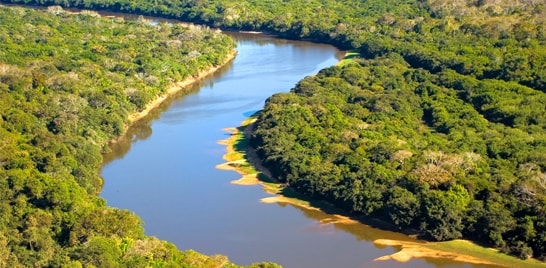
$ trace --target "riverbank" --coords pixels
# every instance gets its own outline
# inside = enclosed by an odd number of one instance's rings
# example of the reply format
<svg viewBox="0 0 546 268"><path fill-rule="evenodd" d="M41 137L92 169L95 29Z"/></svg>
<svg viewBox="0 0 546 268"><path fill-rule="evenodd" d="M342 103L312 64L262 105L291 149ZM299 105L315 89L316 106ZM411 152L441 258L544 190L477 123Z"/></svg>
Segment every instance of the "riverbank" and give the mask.
<svg viewBox="0 0 546 268"><path fill-rule="evenodd" d="M121 135L116 138L112 139L107 143L111 145L120 142L124 137L128 129L134 124L145 117L171 97L172 97L184 91L185 90L189 90L192 85L200 81L213 74L222 68L235 59L237 52L236 50L233 50L227 57L224 62L218 65L213 66L187 78L181 81L173 83L166 88L166 92L147 104L142 111L135 112L129 115L127 119L127 122L124 127L124 131Z"/></svg>
<svg viewBox="0 0 546 268"><path fill-rule="evenodd" d="M225 129L231 135L218 143L226 146L226 154L222 157L226 162L215 166L219 169L235 171L241 175L240 179L232 181L232 184L241 185L261 185L265 191L273 196L261 199L262 203L274 203L289 204L309 210L320 210L328 213L329 217L319 221L325 224L364 224L356 219L340 214L329 212L337 210L329 209L330 205L319 202L319 206L313 205L316 203L307 200L282 184L276 183L267 169L261 165L261 161L257 156L255 150L249 146L248 141L253 129L252 124L256 119L252 117L243 122L240 127ZM418 240L412 241L406 241L387 239L375 239L373 243L379 246L390 246L398 249L395 253L374 259L374 261L384 261L393 260L399 262L407 262L413 259L435 259L440 260L444 259L459 262L496 267L544 267L544 263L534 260L522 260L502 253L495 249L483 247L466 240L457 240L442 242L430 242Z"/></svg>
<svg viewBox="0 0 546 268"><path fill-rule="evenodd" d="M218 65L212 67L208 69L202 71L181 81L172 84L168 86L165 93L149 103L146 106L144 110L129 115L129 125L143 118L167 99L172 96L188 88L193 84L203 79L208 76L214 74L218 70L223 67L234 59L237 55L237 51L233 50L228 56L224 62Z"/></svg>

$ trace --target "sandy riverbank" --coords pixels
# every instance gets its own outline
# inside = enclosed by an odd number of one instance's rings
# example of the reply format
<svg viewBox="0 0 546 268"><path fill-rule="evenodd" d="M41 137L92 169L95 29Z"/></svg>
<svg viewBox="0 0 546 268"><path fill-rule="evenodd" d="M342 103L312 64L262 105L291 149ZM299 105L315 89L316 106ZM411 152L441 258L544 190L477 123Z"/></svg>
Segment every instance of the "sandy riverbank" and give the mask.
<svg viewBox="0 0 546 268"><path fill-rule="evenodd" d="M158 107L164 102L171 97L185 90L189 89L191 85L202 80L206 77L213 74L220 69L233 60L237 56L237 51L233 50L227 57L223 63L219 65L213 66L181 81L173 83L167 87L166 92L147 104L145 108L141 111L135 112L128 116L128 121L124 127L124 133L116 138L109 140L108 143L111 144L119 143L120 141L124 139L126 131L128 130L131 125L147 116L151 112Z"/></svg>
<svg viewBox="0 0 546 268"><path fill-rule="evenodd" d="M375 261L379 261L394 260L400 262L407 262L415 258L426 258L447 259L459 262L487 265L499 265L493 262L476 257L453 252L447 252L428 247L428 245L433 246L434 242L415 242L401 241L386 239L378 239L373 242L377 245L397 247L401 248L399 251L393 254L380 257L375 259ZM467 241L459 240L470 245L468 246L474 245Z"/></svg>
<svg viewBox="0 0 546 268"><path fill-rule="evenodd" d="M216 72L218 70L234 59L236 57L237 51L233 50L228 56L225 61L221 64L202 71L195 75L189 77L181 81L174 83L167 87L167 89L165 93L146 105L145 109L139 112L134 113L129 116L129 125L143 118L167 99L172 96L188 88L193 84Z"/></svg>

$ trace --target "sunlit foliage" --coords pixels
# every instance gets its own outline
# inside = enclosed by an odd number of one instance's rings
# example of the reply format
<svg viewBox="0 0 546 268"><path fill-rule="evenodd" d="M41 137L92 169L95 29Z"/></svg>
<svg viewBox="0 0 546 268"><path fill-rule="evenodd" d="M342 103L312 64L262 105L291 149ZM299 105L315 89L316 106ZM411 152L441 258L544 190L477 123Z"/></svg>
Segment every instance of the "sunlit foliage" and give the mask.
<svg viewBox="0 0 546 268"><path fill-rule="evenodd" d="M144 235L141 220L131 212L107 207L104 200L96 196L102 184L99 172L102 162L101 151L106 148L107 142L123 133L128 122L128 115L139 111L149 102L162 94L167 86L225 61L234 48L234 41L216 31L204 28L162 23L156 25L140 20L125 21L117 18L101 18L94 12L71 14L57 8L40 11L15 7L0 7L0 263L1 267L235 267L223 256L205 256L193 251L181 252L174 245Z"/></svg>

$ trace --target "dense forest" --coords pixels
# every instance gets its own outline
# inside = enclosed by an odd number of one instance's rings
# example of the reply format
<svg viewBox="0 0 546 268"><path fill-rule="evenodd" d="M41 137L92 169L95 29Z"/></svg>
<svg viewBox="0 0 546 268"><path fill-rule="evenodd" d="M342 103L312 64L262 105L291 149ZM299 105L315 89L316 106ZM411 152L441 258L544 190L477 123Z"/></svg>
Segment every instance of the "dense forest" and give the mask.
<svg viewBox="0 0 546 268"><path fill-rule="evenodd" d="M544 4L519 5L514 12L499 10L499 6L465 6L455 15L456 10L437 8L438 1L416 2L413 8L424 7L427 13L411 19L418 19L411 29L404 29L404 21L396 11L376 17L374 33L361 34L362 41L354 47L363 57L348 64L323 70L318 75L304 79L288 94L279 94L270 98L258 118L252 141L266 165L277 179L300 192L312 197L326 200L355 214L379 218L400 230L413 231L425 238L439 241L462 238L472 239L522 258L535 257L544 260L546 256L546 102L546 39L544 35Z"/></svg>
<svg viewBox="0 0 546 268"><path fill-rule="evenodd" d="M268 100L265 108L259 115L252 142L275 178L302 193L315 198L324 199L357 215L366 215L381 219L400 230L417 233L426 238L439 241L463 238L476 240L523 258L531 257L544 258L546 246L546 181L545 164L546 140L544 109L546 98L544 93L510 82L469 78L449 70L433 74L421 69L412 69L399 54L390 54L378 58L363 60L340 67L332 67L300 82L292 93L276 95Z"/></svg>
<svg viewBox="0 0 546 268"><path fill-rule="evenodd" d="M201 0L112 1L108 0L69 1L63 0L13 0L4 2L98 9L176 18L228 29L263 30L284 37L329 43L359 52L361 57L348 64L323 70L316 76L304 79L290 93L271 96L258 119L252 142L277 179L309 196L327 200L356 214L380 218L402 230L412 230L432 240L466 238L481 242L522 258L546 259L546 105L546 6L543 1L521 0L398 0L394 1L360 0L253 1ZM33 143L7 135L9 143L30 147ZM12 152L28 157L26 148L13 147ZM52 123L46 135L60 135ZM42 163L31 158L26 164ZM4 124L9 121L2 110ZM35 123L19 127L32 128Z"/></svg>
<svg viewBox="0 0 546 268"><path fill-rule="evenodd" d="M542 1L520 0L399 0L386 2L378 0L316 0L296 1L274 0L265 1L191 0L158 0L154 1L138 0L125 1L102 0L71 1L63 0L2 0L0 2L43 5L55 5L153 15L190 21L227 29L260 30L274 33L286 38L305 39L334 44L343 49L357 49L369 57L395 52L400 55L415 68L422 68L434 72L449 69L481 79L496 79L515 82L546 92L545 51L543 45L546 35L546 4Z"/></svg>
<svg viewBox="0 0 546 268"><path fill-rule="evenodd" d="M141 20L126 21L122 19L102 18L93 12L70 14L57 7L42 11L13 7L0 7L0 263L0 267L234 267L225 256L206 256L193 251L181 252L172 244L144 235L141 219L131 212L107 207L104 200L97 196L102 183L99 173L102 162L101 152L107 148L108 141L122 134L128 122L128 115L140 110L149 102L164 92L167 86L218 64L224 63L234 48L234 41L217 31L201 27L191 27L164 23L153 25ZM262 263L254 266L264 267L275 264Z"/></svg>

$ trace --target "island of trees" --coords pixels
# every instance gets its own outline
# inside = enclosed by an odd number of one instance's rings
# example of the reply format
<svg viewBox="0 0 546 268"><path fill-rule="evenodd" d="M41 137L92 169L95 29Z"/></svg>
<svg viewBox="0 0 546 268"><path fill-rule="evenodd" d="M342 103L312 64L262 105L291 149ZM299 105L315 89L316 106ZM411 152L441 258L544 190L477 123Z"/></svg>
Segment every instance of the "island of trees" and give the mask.
<svg viewBox="0 0 546 268"><path fill-rule="evenodd" d="M259 1L197 0L117 1L13 0L2 2L99 9L176 18L228 29L262 30L288 38L313 40L356 51L361 56L346 64L322 70L318 75L304 79L289 93L272 96L259 116L251 142L276 179L309 196L326 200L353 213L382 219L400 230L412 230L432 240L465 238L481 242L522 258L546 259L546 96L546 6L543 1L513 0L398 0L394 1L360 0ZM10 143L30 147L33 143L18 140L16 134ZM58 135L55 125L51 124L46 135ZM81 183L89 190L95 178ZM19 153L26 157L26 147L12 152ZM32 162L39 169L44 160ZM40 124L26 124L23 130Z"/></svg>

